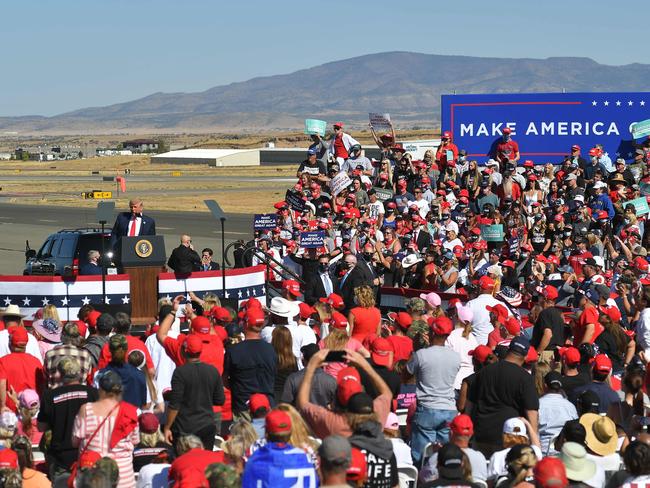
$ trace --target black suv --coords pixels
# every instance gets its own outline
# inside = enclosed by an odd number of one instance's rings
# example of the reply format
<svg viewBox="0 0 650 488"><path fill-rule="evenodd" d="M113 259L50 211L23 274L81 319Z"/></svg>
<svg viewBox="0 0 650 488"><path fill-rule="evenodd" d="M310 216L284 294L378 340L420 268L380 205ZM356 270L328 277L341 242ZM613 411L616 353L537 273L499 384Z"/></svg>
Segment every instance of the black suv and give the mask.
<svg viewBox="0 0 650 488"><path fill-rule="evenodd" d="M77 229L63 229L49 236L38 251L30 248L27 241L25 254L26 263L23 275L76 276L79 272L79 267L87 262L87 255L90 250L98 250L101 254L103 238L108 262L113 255L107 251L110 250L110 230L103 232L97 228L79 228Z"/></svg>

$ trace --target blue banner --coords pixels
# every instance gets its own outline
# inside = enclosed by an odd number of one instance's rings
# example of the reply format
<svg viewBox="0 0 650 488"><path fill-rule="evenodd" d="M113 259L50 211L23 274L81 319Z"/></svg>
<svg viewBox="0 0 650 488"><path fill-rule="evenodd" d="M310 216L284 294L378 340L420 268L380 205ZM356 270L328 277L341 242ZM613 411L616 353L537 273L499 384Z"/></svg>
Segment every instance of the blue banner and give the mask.
<svg viewBox="0 0 650 488"><path fill-rule="evenodd" d="M485 162L501 140L503 127L510 127L512 139L519 144L520 162L529 159L541 164L549 162L559 164L570 154L572 145L580 145L581 156L588 160L589 149L600 143L613 160L619 157L629 160L633 159L635 149L631 131L632 124L650 118L650 93L638 92L634 93L561 93L513 94L442 95L441 106L442 131L451 131L454 144L467 151L469 159Z"/></svg>

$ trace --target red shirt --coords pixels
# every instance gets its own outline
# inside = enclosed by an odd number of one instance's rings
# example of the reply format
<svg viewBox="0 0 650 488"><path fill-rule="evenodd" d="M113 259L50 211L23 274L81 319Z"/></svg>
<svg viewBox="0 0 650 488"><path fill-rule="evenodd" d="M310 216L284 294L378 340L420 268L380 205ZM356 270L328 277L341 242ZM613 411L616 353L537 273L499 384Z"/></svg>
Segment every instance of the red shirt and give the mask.
<svg viewBox="0 0 650 488"><path fill-rule="evenodd" d="M501 327L496 327L493 331L489 333L487 346L491 348L492 349L494 349L497 345L506 340L506 338L501 335Z"/></svg>
<svg viewBox="0 0 650 488"><path fill-rule="evenodd" d="M343 137L342 133L336 136L334 141L335 157L339 157L344 159L348 159L349 155L348 151L345 146L342 139Z"/></svg>
<svg viewBox="0 0 650 488"><path fill-rule="evenodd" d="M204 473L207 466L214 463L224 463L224 454L222 450L216 452L198 448L194 448L179 457L172 463L169 471L168 478L175 481L174 488L207 488L209 485Z"/></svg>
<svg viewBox="0 0 650 488"><path fill-rule="evenodd" d="M7 391L10 391L12 386L17 395L25 389L32 389L40 393L43 387L45 379L43 367L39 360L30 354L22 352L14 352L0 358L0 380L3 379L7 381ZM11 399L7 395L6 402L6 406L16 412L16 406Z"/></svg>
<svg viewBox="0 0 650 488"><path fill-rule="evenodd" d="M586 259L593 258L593 254L588 251L584 251L582 254L573 255L568 258L569 264L574 270L575 274L579 276L582 275L582 268L584 264Z"/></svg>
<svg viewBox="0 0 650 488"><path fill-rule="evenodd" d="M458 158L458 149L456 145L450 142L446 145L440 145L436 151L435 160L439 162L441 171L446 169L448 160L447 157L447 151L452 151L453 155L453 161L456 161Z"/></svg>
<svg viewBox="0 0 650 488"><path fill-rule="evenodd" d="M574 347L578 347L582 342L588 324L594 324L595 328L594 333L589 343L592 345L599 335L603 332L604 328L599 322L599 313L596 307L586 307L580 316L576 324L574 331L574 339L573 343Z"/></svg>
<svg viewBox="0 0 650 488"><path fill-rule="evenodd" d="M139 338L129 335L125 335L127 342L128 349L127 350L127 357L133 351L140 351L144 354L146 365L148 369L153 369L154 365L150 354L144 343ZM110 362L112 358L108 342L102 348L98 363L98 370L106 367Z"/></svg>
<svg viewBox="0 0 650 488"><path fill-rule="evenodd" d="M218 370L220 374L223 374L223 367L225 351L221 340L217 335L205 334L200 334L203 338L203 342L204 346L200 356L200 360L205 363L214 366ZM175 339L170 337L166 337L163 346L168 356L174 361L177 366L181 366L186 363L186 359L183 353L183 345L187 336L182 334Z"/></svg>
<svg viewBox="0 0 650 488"><path fill-rule="evenodd" d="M514 160L519 150L518 144L513 140L511 139L507 141L502 141L497 144L496 151L496 155L498 160L502 162L506 162L506 160Z"/></svg>
<svg viewBox="0 0 650 488"><path fill-rule="evenodd" d="M375 307L368 308L360 307L355 307L350 310L350 314L354 315L354 324L351 337L361 342L369 335L373 334L377 334L378 327L381 321L381 313L379 309Z"/></svg>
<svg viewBox="0 0 650 488"><path fill-rule="evenodd" d="M409 360L411 355L413 351L413 343L412 339L406 336L392 335L386 338L393 347L394 352L394 356L393 363L394 363L400 360Z"/></svg>

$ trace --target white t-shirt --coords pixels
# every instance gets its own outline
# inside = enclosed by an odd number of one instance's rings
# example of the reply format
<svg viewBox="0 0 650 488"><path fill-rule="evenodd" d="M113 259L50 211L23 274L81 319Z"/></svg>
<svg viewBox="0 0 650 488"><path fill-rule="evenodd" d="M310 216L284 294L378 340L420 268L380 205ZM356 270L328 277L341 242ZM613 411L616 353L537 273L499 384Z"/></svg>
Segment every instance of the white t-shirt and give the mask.
<svg viewBox="0 0 650 488"><path fill-rule="evenodd" d="M430 209L429 203L424 199L423 198L419 200L408 201L408 206L409 208L413 205L417 206L418 208L419 213L422 218L426 218L427 215Z"/></svg>
<svg viewBox="0 0 650 488"><path fill-rule="evenodd" d="M477 347L478 343L474 335L470 333L467 338L462 337L463 328L457 328L449 335L445 343L445 346L450 348L458 353L461 358L460 368L456 376L454 383L454 389L459 390L463 379L472 374L473 374L474 370L471 357L469 356L469 352Z"/></svg>
<svg viewBox="0 0 650 488"><path fill-rule="evenodd" d="M28 333L28 341L25 352L35 357L43 364L43 359L41 355L37 340L32 334ZM0 332L0 357L10 354L9 341L9 330L4 330Z"/></svg>
<svg viewBox="0 0 650 488"><path fill-rule="evenodd" d="M473 333L476 337L479 344L487 345L488 335L495 329L490 322L489 313L486 308L488 306L492 306L503 303L488 294L480 294L479 296L467 303L473 313Z"/></svg>
<svg viewBox="0 0 650 488"><path fill-rule="evenodd" d="M171 381L176 365L172 359L168 356L163 347L158 341L154 333L145 340L145 345L151 356L154 365L155 371L154 381L156 386L157 396L156 403L163 403L162 393L166 389L171 388ZM168 333L168 337L176 339L180 333L172 327ZM147 389L147 394L149 398L149 389ZM177 318L174 322L178 322Z"/></svg>
<svg viewBox="0 0 650 488"><path fill-rule="evenodd" d="M469 448L462 448L463 451L467 456L470 462L472 470L472 477L473 481L487 481L487 462L483 454L480 452L468 447ZM436 452L428 460L420 473L419 479L421 483L437 480L439 476L437 468L438 453Z"/></svg>
<svg viewBox="0 0 650 488"><path fill-rule="evenodd" d="M138 478L136 484L136 488L167 488L169 485L168 474L171 464L163 464L151 463L142 467L138 474Z"/></svg>
<svg viewBox="0 0 650 488"><path fill-rule="evenodd" d="M456 238L450 241L445 240L443 243L443 247L448 250L453 251L453 250L456 246L460 246L463 247L463 242L458 238Z"/></svg>
<svg viewBox="0 0 650 488"><path fill-rule="evenodd" d="M639 345L646 351L646 355L650 355L650 308L645 308L641 313L638 321L636 327L636 339Z"/></svg>
<svg viewBox="0 0 650 488"><path fill-rule="evenodd" d="M370 217L375 219L379 217L379 215L383 215L385 214L385 210L384 206L382 202L378 200L379 201L377 201L373 203L368 203L367 207L368 207Z"/></svg>
<svg viewBox="0 0 650 488"><path fill-rule="evenodd" d="M303 368L301 348L306 345L311 344L317 344L317 339L315 333L308 325L300 325L293 322L287 325L292 337L292 351L297 360L299 370Z"/></svg>

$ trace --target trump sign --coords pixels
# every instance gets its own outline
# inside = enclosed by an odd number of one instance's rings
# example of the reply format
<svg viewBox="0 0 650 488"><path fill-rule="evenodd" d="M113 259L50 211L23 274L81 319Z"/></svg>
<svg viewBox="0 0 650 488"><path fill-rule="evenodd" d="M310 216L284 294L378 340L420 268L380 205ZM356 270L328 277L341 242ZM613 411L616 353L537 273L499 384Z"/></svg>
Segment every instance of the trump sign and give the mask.
<svg viewBox="0 0 650 488"><path fill-rule="evenodd" d="M548 162L559 163L570 153L572 145L580 145L583 157L588 158L588 150L596 144L601 144L613 160L619 157L630 160L634 154L634 140L631 133L633 124L650 118L650 93L565 93L442 95L441 108L442 131L451 131L454 144L468 152L468 158L486 162L502 135L503 128L510 127L512 137L519 145L521 160L531 159L539 164Z"/></svg>

